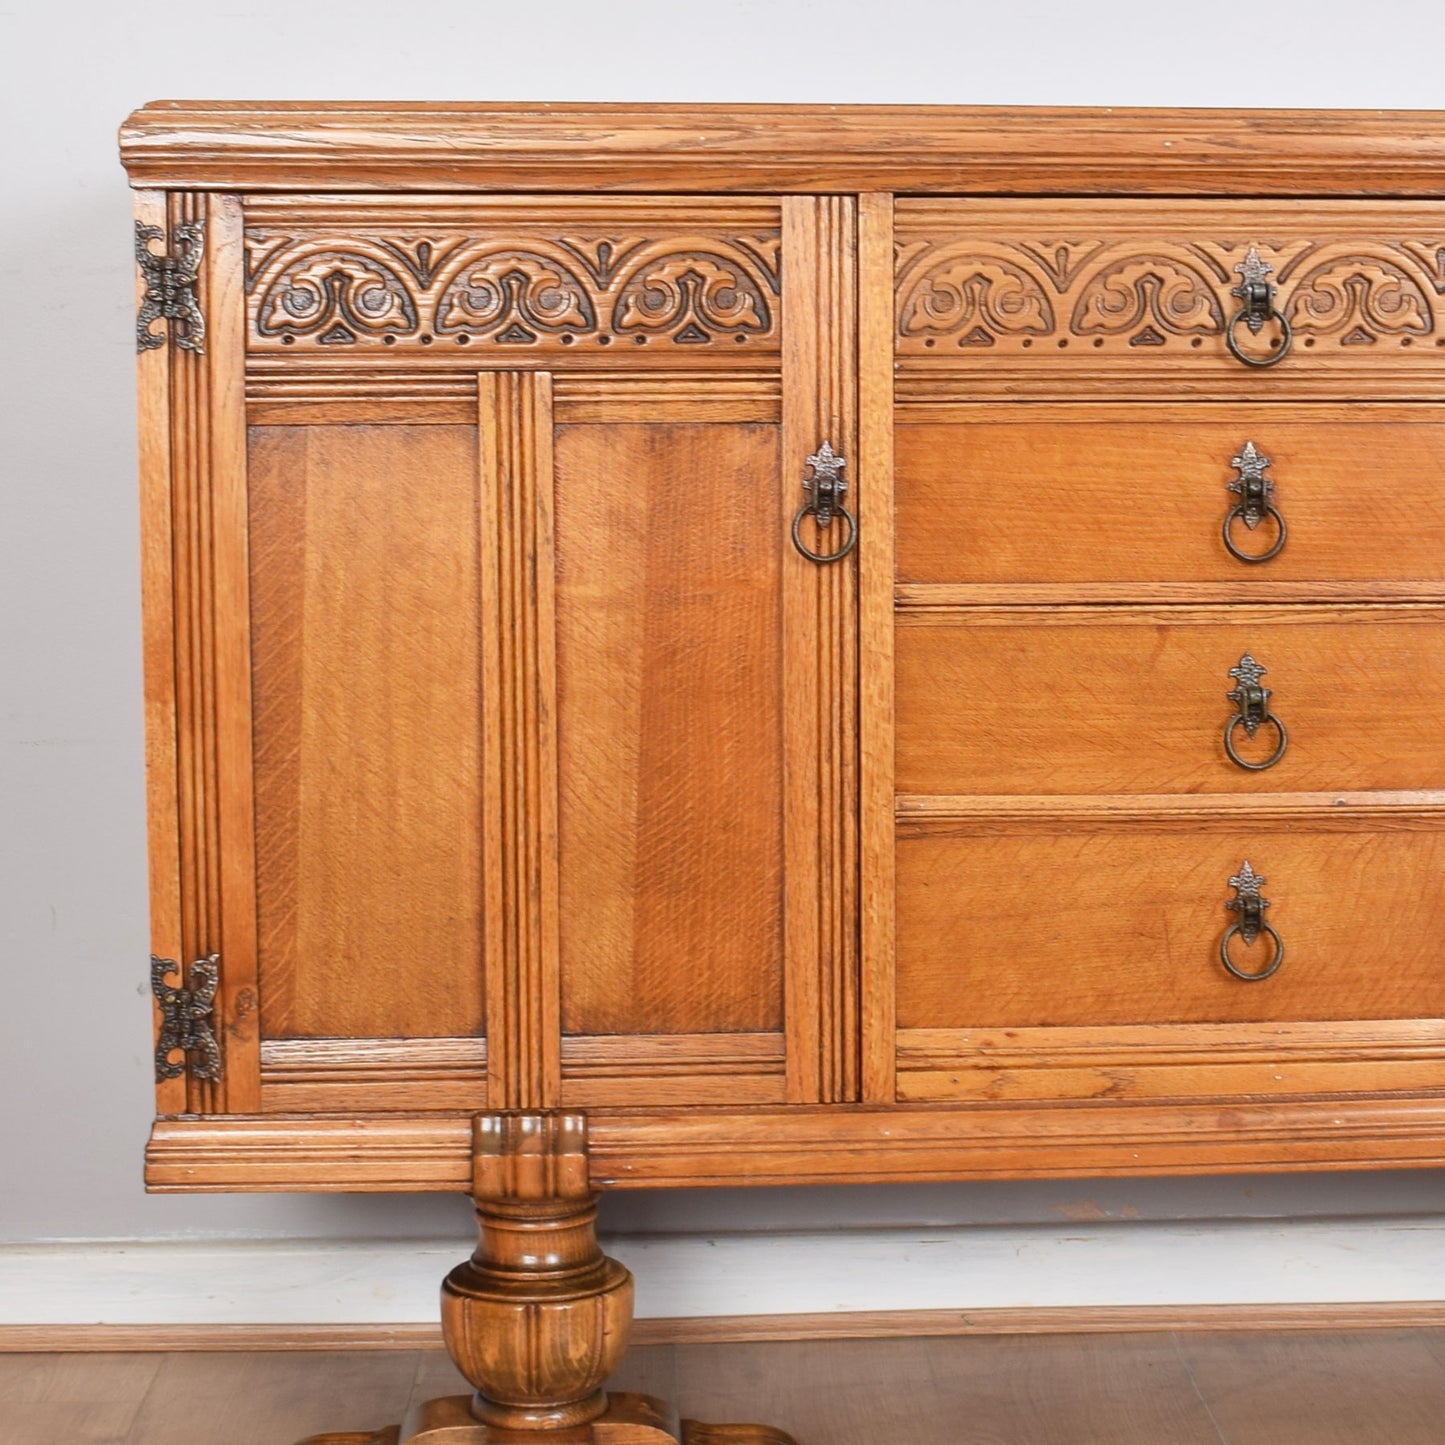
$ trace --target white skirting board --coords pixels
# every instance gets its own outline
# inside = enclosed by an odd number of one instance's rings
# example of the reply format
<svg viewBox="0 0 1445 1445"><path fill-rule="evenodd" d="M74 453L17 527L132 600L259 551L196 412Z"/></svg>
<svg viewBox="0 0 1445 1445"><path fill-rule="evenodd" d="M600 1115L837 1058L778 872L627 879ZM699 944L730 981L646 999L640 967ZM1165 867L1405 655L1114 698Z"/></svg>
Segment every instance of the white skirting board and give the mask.
<svg viewBox="0 0 1445 1445"><path fill-rule="evenodd" d="M1445 1294L1445 1217L1339 1220L1106 1224L1069 1227L850 1229L809 1233L622 1236L604 1242L637 1275L639 1319L1009 1308L1285 1304L1427 1301ZM465 1242L268 1240L95 1242L0 1246L0 1325L301 1324L410 1324L435 1322L439 1281L470 1248Z"/></svg>

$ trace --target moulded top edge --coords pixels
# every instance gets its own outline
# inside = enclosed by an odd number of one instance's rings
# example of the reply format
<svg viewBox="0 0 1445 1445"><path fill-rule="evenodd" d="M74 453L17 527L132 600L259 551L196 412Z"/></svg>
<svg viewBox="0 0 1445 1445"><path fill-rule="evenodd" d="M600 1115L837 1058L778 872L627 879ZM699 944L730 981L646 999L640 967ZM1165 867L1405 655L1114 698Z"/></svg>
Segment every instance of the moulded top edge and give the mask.
<svg viewBox="0 0 1445 1445"><path fill-rule="evenodd" d="M564 190L766 192L790 190L1051 194L1119 190L1149 194L1252 195L1445 195L1445 112L1125 109L904 106L313 102L161 101L137 110L121 127L121 158L137 187L266 190Z"/></svg>

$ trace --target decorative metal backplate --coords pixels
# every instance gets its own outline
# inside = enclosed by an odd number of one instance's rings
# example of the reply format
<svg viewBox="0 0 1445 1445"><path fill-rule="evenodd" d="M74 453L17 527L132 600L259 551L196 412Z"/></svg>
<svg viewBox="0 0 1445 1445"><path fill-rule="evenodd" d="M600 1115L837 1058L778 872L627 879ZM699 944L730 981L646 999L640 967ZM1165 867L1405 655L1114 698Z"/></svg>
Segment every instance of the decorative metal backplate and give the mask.
<svg viewBox="0 0 1445 1445"><path fill-rule="evenodd" d="M1285 948L1281 935L1263 916L1271 901L1261 896L1260 889L1267 879L1256 873L1246 858L1236 874L1229 879L1229 886L1236 890L1236 897L1226 902L1225 907L1238 915L1238 921L1228 927L1219 944L1219 955L1224 968L1242 982L1260 982L1272 976L1284 962ZM1268 938L1272 951L1262 966L1252 973L1241 967L1230 954L1230 941L1237 935L1246 947L1252 947L1263 934Z"/></svg>
<svg viewBox="0 0 1445 1445"><path fill-rule="evenodd" d="M795 516L792 525L792 539L797 550L808 559L821 564L839 561L851 552L857 540L857 522L842 501L849 487L841 474L847 460L836 452L825 438L816 452L805 459L813 474L801 482L808 498ZM842 541L830 550L819 551L804 541L801 529L805 518L812 515L819 535L828 529L835 519L841 518L844 529Z"/></svg>
<svg viewBox="0 0 1445 1445"><path fill-rule="evenodd" d="M151 985L162 1014L161 1028L155 1056L156 1082L180 1077L186 1070L188 1059L194 1078L215 1081L221 1078L222 1064L219 1046L210 1022L219 980L219 955L213 954L188 965L188 986L168 983L171 974L181 976L176 961L151 955ZM184 1055L180 1060L171 1060L174 1052Z"/></svg>
<svg viewBox="0 0 1445 1445"><path fill-rule="evenodd" d="M152 251L150 243L159 240L165 246L165 232L159 227L136 222L135 235L136 258L144 277L145 291L137 321L137 348L139 352L164 346L165 336L151 328L158 319L168 322L171 336L177 347L203 355L206 332L205 321L197 300L196 288L204 247L204 224L197 222L178 224L174 230L175 250Z"/></svg>
<svg viewBox="0 0 1445 1445"><path fill-rule="evenodd" d="M1263 925L1263 911L1270 906L1270 900L1262 897L1260 890L1267 878L1256 873L1246 858L1242 863L1238 873L1228 880L1229 886L1236 890L1236 897L1228 901L1225 906L1239 915L1239 930L1245 944L1252 945L1258 937Z"/></svg>

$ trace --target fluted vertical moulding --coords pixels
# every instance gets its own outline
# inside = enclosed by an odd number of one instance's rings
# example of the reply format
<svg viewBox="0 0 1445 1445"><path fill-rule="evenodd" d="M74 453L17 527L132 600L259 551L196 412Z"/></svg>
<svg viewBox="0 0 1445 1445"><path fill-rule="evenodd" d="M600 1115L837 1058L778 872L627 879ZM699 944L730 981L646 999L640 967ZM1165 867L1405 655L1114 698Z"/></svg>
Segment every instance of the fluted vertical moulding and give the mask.
<svg viewBox="0 0 1445 1445"><path fill-rule="evenodd" d="M857 456L856 289L856 202L849 196L787 196L783 202L784 381L783 450L787 472L779 537L789 553L784 571L784 626L789 639L813 638L813 647L785 647L785 788L788 1101L793 1102L850 1102L858 1099L858 1050L857 603L858 553L870 540L860 529L856 548L830 565L820 566L798 554L789 539L808 463L825 439L845 459ZM848 481L860 518L867 504L868 477L858 474Z"/></svg>
<svg viewBox="0 0 1445 1445"><path fill-rule="evenodd" d="M556 689L553 519L553 390L550 372L494 371L479 374L481 590L483 651L484 865L484 951L487 969L489 1101L510 1109L538 1109L557 1103L560 1093Z"/></svg>
<svg viewBox="0 0 1445 1445"><path fill-rule="evenodd" d="M248 623L242 223L238 196L183 192L137 200L137 222L174 235L181 227L200 227L205 237L197 288L207 325L204 351L168 344L144 349L140 354L148 700L148 755L155 954L180 960L222 955L226 963L214 1009L224 1069L163 1080L157 1090L160 1113L254 1112L259 1104L249 632Z"/></svg>

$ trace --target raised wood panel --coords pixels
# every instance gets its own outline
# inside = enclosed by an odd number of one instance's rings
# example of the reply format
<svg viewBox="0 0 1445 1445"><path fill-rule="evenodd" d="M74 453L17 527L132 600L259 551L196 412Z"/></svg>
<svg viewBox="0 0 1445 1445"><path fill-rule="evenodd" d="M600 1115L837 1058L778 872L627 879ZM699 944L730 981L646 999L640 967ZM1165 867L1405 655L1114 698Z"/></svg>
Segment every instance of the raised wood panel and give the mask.
<svg viewBox="0 0 1445 1445"><path fill-rule="evenodd" d="M250 449L250 522L258 894L263 1028L266 1037L428 1037L476 1035L482 1031L481 662L479 631L477 432L473 427L343 427L253 428Z"/></svg>
<svg viewBox="0 0 1445 1445"><path fill-rule="evenodd" d="M903 584L1015 584L1025 596L1029 584L1112 584L1111 595L1153 596L1155 583L1205 582L1235 600L1274 598L1278 583L1329 585L1337 595L1350 584L1395 583L1391 596L1411 590L1438 596L1445 587L1445 416L1437 407L1307 403L1258 405L1236 404L1019 404L914 406L904 409L896 440L897 576ZM1223 542L1222 523L1241 498L1227 488L1240 474L1231 461L1249 440L1274 463L1266 473L1288 530L1283 549L1267 562L1250 564L1231 556ZM1231 533L1240 549L1261 554L1277 540L1275 524L1266 518L1253 532L1236 520Z"/></svg>
<svg viewBox="0 0 1445 1445"><path fill-rule="evenodd" d="M555 431L556 578L562 1018L567 1035L780 1032L783 1026L782 630L780 592L782 541L776 521L779 439L776 427L669 424L567 424Z"/></svg>
<svg viewBox="0 0 1445 1445"><path fill-rule="evenodd" d="M460 368L565 364L617 366L612 353L626 349L629 366L752 366L781 347L778 204L666 198L494 198L413 197L400 207L394 197L307 196L276 202L252 197L246 211L248 349L257 354L287 354L289 365L370 366L395 356L405 366Z"/></svg>
<svg viewBox="0 0 1445 1445"><path fill-rule="evenodd" d="M1084 831L971 834L952 829L903 837L898 846L898 1022L903 1029L1445 1018L1445 977L1436 943L1445 917L1445 836L1438 831L1312 831L1306 819L1284 826L1228 815L1188 833L1151 829L1146 823ZM1224 970L1218 952L1222 935L1239 916L1225 907L1236 891L1228 883L1246 858L1265 879L1266 919L1279 931L1288 952L1277 974L1261 982L1243 983ZM1263 938L1248 951L1235 939L1236 962L1251 971L1271 957Z"/></svg>
<svg viewBox="0 0 1445 1445"><path fill-rule="evenodd" d="M957 399L1029 389L1031 396L1065 394L1078 380L1106 380L1129 394L1204 388L1252 399L1295 394L1323 383L1334 389L1359 387L1378 395L1439 396L1445 393L1445 209L1438 204L1341 202L1328 206L1282 200L1262 216L1255 202L988 201L906 198L897 207L897 347L901 365L957 379ZM1294 330L1294 347L1276 366L1248 366L1230 355L1225 336L1241 302L1230 294L1251 246L1273 270L1275 304ZM1256 340L1241 325L1240 344L1264 357L1280 335L1267 327Z"/></svg>
<svg viewBox="0 0 1445 1445"><path fill-rule="evenodd" d="M1081 608L1065 616L1051 608L936 612L901 617L897 645L897 787L909 794L1239 792L1445 788L1445 752L1440 747L1439 721L1445 710L1445 611L1437 607L1295 608ZM1268 705L1287 729L1288 745L1278 764L1260 773L1240 768L1225 754L1224 729L1239 708L1225 696L1238 685L1230 673L1246 653L1267 669L1262 685L1273 690ZM1277 745L1275 725L1265 723L1252 741L1241 724L1232 732L1236 749L1248 761L1265 761Z"/></svg>
<svg viewBox="0 0 1445 1445"><path fill-rule="evenodd" d="M1148 1025L1012 1028L997 1030L911 1029L898 1037L899 1099L910 1101L1103 1099L1297 1095L1438 1088L1445 1069L1445 1019L1313 1023Z"/></svg>

